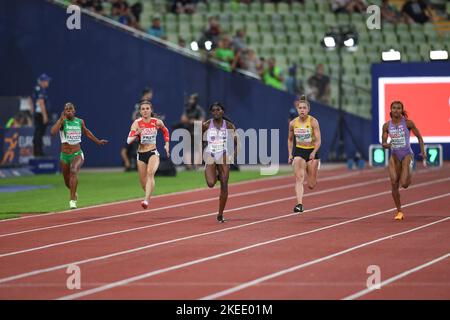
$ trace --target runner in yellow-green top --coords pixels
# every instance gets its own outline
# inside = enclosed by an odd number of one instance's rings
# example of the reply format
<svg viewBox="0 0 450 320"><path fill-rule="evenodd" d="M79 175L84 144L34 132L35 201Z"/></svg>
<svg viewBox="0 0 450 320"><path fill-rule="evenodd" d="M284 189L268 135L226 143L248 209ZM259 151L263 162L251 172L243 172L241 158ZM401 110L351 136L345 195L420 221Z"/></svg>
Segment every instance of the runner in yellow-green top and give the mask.
<svg viewBox="0 0 450 320"><path fill-rule="evenodd" d="M305 176L305 170L308 176L307 183L309 189L313 189L317 183L317 174L320 162L319 157L317 152L321 144L321 135L318 120L309 115L310 105L305 96L302 96L295 104L299 116L292 120L289 125L288 143L289 157L288 162L293 164L296 179L295 188L297 200L297 204L294 208L294 212L303 212L303 183ZM293 148L294 135L296 142L295 148Z"/></svg>
<svg viewBox="0 0 450 320"><path fill-rule="evenodd" d="M82 134L84 134L98 145L103 145L107 143L107 140L100 140L95 137L89 129L87 129L83 120L75 117L75 106L71 103L66 103L60 117L51 129L51 134L56 135L59 131L62 145L61 146L60 162L62 173L64 178L65 184L70 191L70 199L69 206L71 210L77 208L77 191L78 179L77 175L84 161L84 155L80 146Z"/></svg>

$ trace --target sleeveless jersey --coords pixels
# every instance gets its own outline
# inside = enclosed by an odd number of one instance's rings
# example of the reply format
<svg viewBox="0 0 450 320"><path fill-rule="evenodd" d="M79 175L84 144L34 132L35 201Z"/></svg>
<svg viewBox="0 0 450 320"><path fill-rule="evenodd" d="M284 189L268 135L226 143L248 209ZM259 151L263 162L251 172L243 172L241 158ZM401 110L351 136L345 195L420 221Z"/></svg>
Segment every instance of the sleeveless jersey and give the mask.
<svg viewBox="0 0 450 320"><path fill-rule="evenodd" d="M82 120L78 118L74 118L73 120L65 119L62 126L60 131L60 135L61 143L67 143L71 145L76 145L80 143L81 143L82 129Z"/></svg>
<svg viewBox="0 0 450 320"><path fill-rule="evenodd" d="M403 117L398 125L394 125L391 120L389 121L388 130L392 150L411 150L410 143L410 130L408 129L406 121L404 117Z"/></svg>
<svg viewBox="0 0 450 320"><path fill-rule="evenodd" d="M211 119L209 127L207 133L207 140L208 144L207 147L207 151L213 154L220 154L226 151L227 137L227 128L225 119L222 121L222 125L220 129L217 129L214 125L213 119Z"/></svg>
<svg viewBox="0 0 450 320"><path fill-rule="evenodd" d="M314 133L313 129L311 125L311 116L308 115L305 123L301 123L300 121L300 117L297 117L294 122L294 133L296 140L296 147L306 149L312 149L314 148L313 141Z"/></svg>

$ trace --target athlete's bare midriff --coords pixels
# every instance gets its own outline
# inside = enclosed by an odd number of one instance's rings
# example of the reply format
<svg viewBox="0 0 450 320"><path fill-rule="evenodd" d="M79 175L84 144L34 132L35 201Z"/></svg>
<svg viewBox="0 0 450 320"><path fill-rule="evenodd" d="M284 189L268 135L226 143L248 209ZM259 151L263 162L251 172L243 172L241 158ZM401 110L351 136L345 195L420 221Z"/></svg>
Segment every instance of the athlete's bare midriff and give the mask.
<svg viewBox="0 0 450 320"><path fill-rule="evenodd" d="M72 145L71 145L67 143L62 143L61 146L61 152L65 153L66 154L72 154L80 150L81 148L80 144Z"/></svg>

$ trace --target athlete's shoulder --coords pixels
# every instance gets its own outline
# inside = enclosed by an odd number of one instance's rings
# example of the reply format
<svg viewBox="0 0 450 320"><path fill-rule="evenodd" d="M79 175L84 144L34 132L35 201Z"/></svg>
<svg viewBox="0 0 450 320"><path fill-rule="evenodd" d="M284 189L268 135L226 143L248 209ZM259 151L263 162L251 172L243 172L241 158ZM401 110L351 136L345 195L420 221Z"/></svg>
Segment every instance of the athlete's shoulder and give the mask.
<svg viewBox="0 0 450 320"><path fill-rule="evenodd" d="M318 119L313 116L309 115L310 120L311 122L315 122L318 123L319 122Z"/></svg>
<svg viewBox="0 0 450 320"><path fill-rule="evenodd" d="M226 125L227 129L236 129L235 125L231 122L229 121L223 120L226 121Z"/></svg>

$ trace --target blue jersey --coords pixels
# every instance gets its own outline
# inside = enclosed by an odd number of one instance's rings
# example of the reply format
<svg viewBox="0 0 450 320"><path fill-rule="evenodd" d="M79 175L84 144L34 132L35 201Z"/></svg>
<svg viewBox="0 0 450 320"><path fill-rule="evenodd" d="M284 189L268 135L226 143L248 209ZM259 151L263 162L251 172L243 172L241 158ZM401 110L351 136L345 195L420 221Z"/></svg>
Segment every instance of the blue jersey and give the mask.
<svg viewBox="0 0 450 320"><path fill-rule="evenodd" d="M33 92L32 97L33 103L35 110L36 113L42 113L42 111L38 103L36 102L40 99L43 99L44 101L47 113L48 114L49 114L48 97L46 90L46 89L38 85L37 84Z"/></svg>

